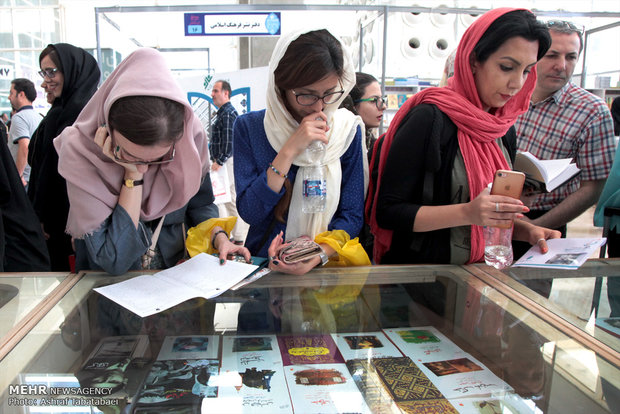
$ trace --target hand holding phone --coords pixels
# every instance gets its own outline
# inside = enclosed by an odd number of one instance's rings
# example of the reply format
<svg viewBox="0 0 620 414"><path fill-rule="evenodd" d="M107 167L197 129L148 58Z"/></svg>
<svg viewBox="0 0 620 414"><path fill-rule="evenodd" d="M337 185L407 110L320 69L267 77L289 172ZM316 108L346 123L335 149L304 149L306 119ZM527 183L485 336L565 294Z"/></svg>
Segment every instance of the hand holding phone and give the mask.
<svg viewBox="0 0 620 414"><path fill-rule="evenodd" d="M521 172L508 170L497 170L495 174L490 194L493 195L499 195L511 197L516 199L520 199L525 179L525 174ZM496 226L500 228L510 228L511 224L507 226Z"/></svg>
<svg viewBox="0 0 620 414"><path fill-rule="evenodd" d="M517 171L503 170L497 170L495 174L490 194L493 195L499 195L508 196L516 199L520 199L525 179L525 174Z"/></svg>

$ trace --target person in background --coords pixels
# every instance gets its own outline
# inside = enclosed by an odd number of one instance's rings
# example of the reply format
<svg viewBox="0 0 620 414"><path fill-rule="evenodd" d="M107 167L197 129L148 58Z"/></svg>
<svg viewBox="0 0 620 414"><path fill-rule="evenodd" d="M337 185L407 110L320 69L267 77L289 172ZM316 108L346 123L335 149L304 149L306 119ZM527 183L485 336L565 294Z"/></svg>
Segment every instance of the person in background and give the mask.
<svg viewBox="0 0 620 414"><path fill-rule="evenodd" d="M619 137L620 133L620 96L617 97L613 99L610 111L613 119L614 127L614 135Z"/></svg>
<svg viewBox="0 0 620 414"><path fill-rule="evenodd" d="M39 56L40 72L49 92L53 94L54 100L52 106L31 138L28 151L28 162L31 167L31 171L28 194L43 228L47 241L52 271L66 271L71 269L70 261L73 254L71 238L65 231L69 207L66 182L58 172L58 156L53 147L52 140L73 123L83 108L96 90L100 77L100 73L97 63L91 54L80 48L66 43L59 43L45 47Z"/></svg>
<svg viewBox="0 0 620 414"><path fill-rule="evenodd" d="M518 150L530 152L539 159L573 159L581 170L579 175L550 193L537 195L530 206L531 210L524 218L534 224L560 230L565 238L567 224L590 207L598 200L612 164L616 145L614 138L612 118L604 100L575 85L570 81L583 47L582 30L570 22L553 20L546 23L553 43L537 66L538 78L528 111L518 118L516 124ZM515 244L515 255L525 253L527 246Z"/></svg>
<svg viewBox="0 0 620 414"><path fill-rule="evenodd" d="M115 275L142 268L162 269L173 266L185 256L186 229L211 219L207 243L209 254L219 250L220 260L223 264L229 253L241 253L249 263L250 257L248 250L230 242L225 227L235 220L219 220L208 173L209 161L206 137L202 126L173 77L162 55L154 49L143 48L136 51L124 59L93 96L72 126L65 129L54 142L59 158L58 171L66 179L70 204L66 231L75 238L77 269L102 269Z"/></svg>
<svg viewBox="0 0 620 414"><path fill-rule="evenodd" d="M514 237L546 250L546 239L558 237L559 233L518 220L527 209L522 202L510 197L490 195L487 188L497 169L510 169L510 162L515 154L515 137L512 125L517 116L526 110L536 81L535 65L548 49L550 41L546 28L528 10L503 8L489 11L477 19L466 31L457 49L454 76L450 78L446 87L428 88L408 99L395 116L385 137L380 155L376 197L370 219L371 228L375 237L374 259L379 263L395 264L406 263L446 263L459 264L480 262L484 256L483 226L510 225L514 219Z"/></svg>
<svg viewBox="0 0 620 414"><path fill-rule="evenodd" d="M218 208L222 217L229 216L237 217L237 221L231 235L236 244L243 245L247 233L248 227L246 223L239 217L236 206L236 195L234 175L233 152L233 125L238 115L230 100L230 96L232 91L229 83L223 80L219 80L214 83L211 95L215 106L218 107L216 118L212 125L212 129L209 146L211 159L211 171L219 171L222 166L226 165L225 169L229 182L229 191L231 198L230 202L219 204Z"/></svg>
<svg viewBox="0 0 620 414"><path fill-rule="evenodd" d="M27 186L30 175L30 167L27 162L28 158L28 147L31 137L37 128L42 118L40 114L34 110L32 104L37 95L34 83L28 79L22 78L16 78L11 83L10 93L8 98L15 112L12 118L11 127L9 131L9 145L20 177L24 186Z"/></svg>
<svg viewBox="0 0 620 414"><path fill-rule="evenodd" d="M362 119L366 130L366 146L370 155L376 139L375 131L381 124L386 106L385 100L382 93L380 84L376 78L369 74L358 72L356 74L356 83L349 95L352 99L355 111Z"/></svg>
<svg viewBox="0 0 620 414"><path fill-rule="evenodd" d="M7 113L2 113L0 121L5 127L7 131L10 125L10 119Z"/></svg>
<svg viewBox="0 0 620 414"><path fill-rule="evenodd" d="M235 123L234 138L235 175L237 190L237 207L243 219L250 225L246 245L254 255L270 257L270 269L300 275L325 262L328 256L333 260L343 260L348 239L356 237L362 227L364 194L367 177L366 153L361 130L361 118L338 106L355 84L355 73L350 58L339 41L325 29L305 32L295 32L282 36L277 43L270 62L266 110L249 112L240 116ZM302 213L302 177L306 168L312 165L305 152L310 143L317 140L327 145L323 161L327 190L325 211L321 213ZM292 265L283 264L276 255L283 242L283 233L288 240L301 236L308 236L318 242L324 251L322 256Z"/></svg>

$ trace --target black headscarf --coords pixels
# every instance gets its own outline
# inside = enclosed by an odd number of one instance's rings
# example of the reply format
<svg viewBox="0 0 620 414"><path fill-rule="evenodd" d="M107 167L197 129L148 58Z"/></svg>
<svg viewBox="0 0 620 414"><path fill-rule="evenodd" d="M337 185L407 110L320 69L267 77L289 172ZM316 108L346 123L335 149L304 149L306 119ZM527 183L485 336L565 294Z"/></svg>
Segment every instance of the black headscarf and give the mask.
<svg viewBox="0 0 620 414"><path fill-rule="evenodd" d="M49 271L50 267L47 249L38 219L33 210L24 188L13 159L7 146L7 135L3 123L0 128L0 271L11 272Z"/></svg>
<svg viewBox="0 0 620 414"><path fill-rule="evenodd" d="M46 116L41 122L30 141L28 159L31 169L28 193L35 211L50 237L48 241L52 263L52 270L65 270L54 265L59 256L63 263L67 260L65 254L71 254L70 238L64 233L69 207L65 180L58 174L58 156L51 142L68 126L72 125L85 105L96 91L100 78L100 71L94 57L84 50L66 43L50 44L57 52L64 80L61 96L55 100ZM61 250L57 254L53 251L60 246Z"/></svg>

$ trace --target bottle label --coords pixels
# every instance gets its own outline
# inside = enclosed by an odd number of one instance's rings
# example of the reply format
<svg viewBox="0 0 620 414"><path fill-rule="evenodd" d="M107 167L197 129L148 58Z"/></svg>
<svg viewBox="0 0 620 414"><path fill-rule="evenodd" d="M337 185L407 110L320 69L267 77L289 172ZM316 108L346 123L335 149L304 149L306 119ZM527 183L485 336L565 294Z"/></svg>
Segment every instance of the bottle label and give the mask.
<svg viewBox="0 0 620 414"><path fill-rule="evenodd" d="M326 185L324 180L303 180L303 197L326 196Z"/></svg>

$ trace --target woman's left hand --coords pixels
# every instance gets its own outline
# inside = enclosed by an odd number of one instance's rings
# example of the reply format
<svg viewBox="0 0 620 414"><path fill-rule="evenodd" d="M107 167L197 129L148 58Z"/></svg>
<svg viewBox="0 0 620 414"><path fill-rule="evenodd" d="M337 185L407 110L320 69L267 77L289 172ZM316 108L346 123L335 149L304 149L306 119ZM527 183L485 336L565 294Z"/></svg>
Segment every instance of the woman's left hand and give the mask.
<svg viewBox="0 0 620 414"><path fill-rule="evenodd" d="M248 263L252 263L251 254L249 250L244 246L238 245L233 243L229 240L222 237L217 246L218 248L220 263L221 265L225 264L227 259L231 259L235 255L243 256L247 264Z"/></svg>
<svg viewBox="0 0 620 414"><path fill-rule="evenodd" d="M513 238L517 240L521 240L529 242L533 246L538 246L540 250L543 254L548 252L547 239L561 238L561 232L559 231L535 225L529 222L522 220L515 220L515 225Z"/></svg>

